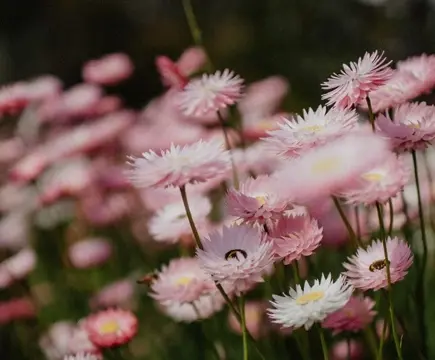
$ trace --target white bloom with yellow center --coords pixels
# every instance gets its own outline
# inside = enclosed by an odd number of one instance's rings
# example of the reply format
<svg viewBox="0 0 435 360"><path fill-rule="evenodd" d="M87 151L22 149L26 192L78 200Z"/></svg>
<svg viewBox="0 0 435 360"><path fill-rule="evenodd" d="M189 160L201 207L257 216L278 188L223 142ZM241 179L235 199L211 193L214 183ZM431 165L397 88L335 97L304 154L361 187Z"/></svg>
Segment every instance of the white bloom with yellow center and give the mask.
<svg viewBox="0 0 435 360"><path fill-rule="evenodd" d="M334 282L330 274L326 277L322 274L320 281L316 279L312 287L308 282L305 282L304 289L298 284L295 290L291 288L288 295L283 294L283 296L273 295L273 301L270 301L274 308L268 309L268 313L272 321L285 327L298 328L304 326L307 331L314 323L323 321L327 315L341 308L347 303L351 296L353 291L353 287L347 283L344 277L340 275L338 279Z"/></svg>

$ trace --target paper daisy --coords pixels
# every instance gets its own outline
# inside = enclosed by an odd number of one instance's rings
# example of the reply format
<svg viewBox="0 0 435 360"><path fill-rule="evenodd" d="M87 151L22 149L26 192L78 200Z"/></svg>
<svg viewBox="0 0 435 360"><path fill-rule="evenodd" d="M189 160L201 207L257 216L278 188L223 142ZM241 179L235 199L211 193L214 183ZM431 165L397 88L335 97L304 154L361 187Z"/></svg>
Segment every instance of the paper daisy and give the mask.
<svg viewBox="0 0 435 360"><path fill-rule="evenodd" d="M386 268L386 262L382 243L380 240L376 240L365 249L359 248L356 254L348 258L348 262L343 264L347 271L344 273L354 287L363 290L377 290L388 287ZM413 255L407 243L397 237L391 238L387 238L387 251L390 264L391 283L395 283L402 280L406 275L408 270L412 264L413 260Z"/></svg>
<svg viewBox="0 0 435 360"><path fill-rule="evenodd" d="M222 232L215 232L211 234L203 240L203 250L197 248L197 255L200 265L206 273L219 283L227 282L232 287L237 294L248 290L256 283L263 281L262 276L264 273L273 262L273 258L272 243L265 240L265 236L258 230L245 225L238 226L228 227L224 226Z"/></svg>
<svg viewBox="0 0 435 360"><path fill-rule="evenodd" d="M133 184L138 187L166 187L173 186L180 187L189 183L202 182L219 176L231 170L231 164L229 152L224 150L222 142L216 140L207 142L201 140L193 144L182 147L172 144L170 149L162 151L159 155L153 151L143 153L141 158L130 157L130 164L132 168L127 173Z"/></svg>
<svg viewBox="0 0 435 360"><path fill-rule="evenodd" d="M328 106L332 105L338 108L348 108L365 100L365 99L370 92L378 88L391 78L393 71L389 66L391 62L387 62L382 53L375 52L371 53L365 53L364 57L358 59L358 62L352 62L348 65L344 64L343 68L339 74L333 74L327 81L322 84L322 89L328 91L321 98L326 101Z"/></svg>
<svg viewBox="0 0 435 360"><path fill-rule="evenodd" d="M128 342L136 335L138 326L138 321L135 315L129 311L118 309L108 309L95 314L90 315L85 321L84 326L89 335L89 339L97 346L103 348L118 346L122 345Z"/></svg>
<svg viewBox="0 0 435 360"><path fill-rule="evenodd" d="M218 71L211 75L205 74L199 79L193 79L185 86L180 96L180 106L184 115L198 117L226 108L227 106L235 104L236 101L240 99L243 85L243 79L226 68L223 72Z"/></svg>
<svg viewBox="0 0 435 360"><path fill-rule="evenodd" d="M336 138L354 129L358 124L358 114L353 110L347 110L333 109L329 110L325 107L320 106L315 110L312 109L304 110L302 116L298 115L290 120L284 119L284 122L279 124L279 129L267 132L269 136L263 140L269 145L271 151L279 155L283 155L287 157L295 157L299 156L305 151L316 146L325 144L329 140Z"/></svg>
<svg viewBox="0 0 435 360"><path fill-rule="evenodd" d="M335 282L331 279L331 274L326 277L322 275L321 279L314 282L312 286L308 282L305 282L304 289L298 284L295 290L290 288L289 295L283 294L283 296L273 295L273 301L271 301L273 308L268 309L269 316L273 322L281 325L285 327L299 328L303 326L307 331L316 322L321 322L330 314L343 307L349 300L353 291L353 287L347 283L344 277L340 276Z"/></svg>
<svg viewBox="0 0 435 360"><path fill-rule="evenodd" d="M416 77L420 83L421 92L420 96L423 93L429 93L435 85L435 55L422 54L422 55L411 57L397 63L397 70L400 72L405 72L410 73Z"/></svg>

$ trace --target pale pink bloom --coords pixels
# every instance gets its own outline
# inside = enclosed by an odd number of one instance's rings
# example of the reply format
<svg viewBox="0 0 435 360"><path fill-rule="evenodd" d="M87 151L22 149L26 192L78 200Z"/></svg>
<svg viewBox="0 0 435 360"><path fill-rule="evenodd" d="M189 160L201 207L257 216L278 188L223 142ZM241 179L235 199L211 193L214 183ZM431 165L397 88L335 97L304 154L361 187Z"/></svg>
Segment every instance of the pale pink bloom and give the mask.
<svg viewBox="0 0 435 360"><path fill-rule="evenodd" d="M37 260L35 251L30 248L24 248L19 252L0 263L0 289L7 287L16 281L24 278L35 269Z"/></svg>
<svg viewBox="0 0 435 360"><path fill-rule="evenodd" d="M410 180L411 171L402 157L398 157L392 153L385 161L377 165L368 171L362 174L358 180L350 187L345 189L340 196L345 198L348 203L355 205L361 204L368 205L372 205L376 203L385 203L391 198L396 196Z"/></svg>
<svg viewBox="0 0 435 360"><path fill-rule="evenodd" d="M168 316L179 322L185 322L189 323L195 321L209 318L222 309L225 305L225 301L221 295L217 292L213 292L209 294L200 296L199 298L192 303L184 302L186 303L174 302L169 303L166 305L160 305L160 309Z"/></svg>
<svg viewBox="0 0 435 360"><path fill-rule="evenodd" d="M400 72L407 72L412 74L418 79L421 84L422 93L428 93L432 90L435 85L435 55L420 54L422 55L407 58L406 60L400 61L397 64L397 70Z"/></svg>
<svg viewBox="0 0 435 360"><path fill-rule="evenodd" d="M92 112L88 116L94 117L98 117L110 114L111 113L120 110L123 104L123 102L118 96L113 95L109 96L106 96L102 97L96 105Z"/></svg>
<svg viewBox="0 0 435 360"><path fill-rule="evenodd" d="M298 158L292 160L281 170L275 173L276 185L277 189L281 189L280 193L284 198L288 193L298 202L308 202L334 194L345 189L351 185L365 172L384 159L390 154L388 147L388 141L378 135L368 132L358 131L360 132L351 133L320 147L310 150Z"/></svg>
<svg viewBox="0 0 435 360"><path fill-rule="evenodd" d="M279 125L283 118L290 115L284 113L280 113L268 116L262 118L251 118L243 123L243 135L245 139L252 140L257 140L269 136L269 131L279 130Z"/></svg>
<svg viewBox="0 0 435 360"><path fill-rule="evenodd" d="M93 307L108 307L119 306L127 304L132 298L134 294L134 288L133 284L131 280L126 279L124 280L119 280L106 285L101 289L91 298L90 303Z"/></svg>
<svg viewBox="0 0 435 360"><path fill-rule="evenodd" d="M207 274L219 283L227 283L234 288L235 293L241 293L250 289L256 283L263 282L262 276L267 268L273 261L273 244L266 241L265 237L259 230L243 225L241 226L223 227L222 232L215 232L210 234L209 237L203 240L203 250L197 248L197 256L201 266Z"/></svg>
<svg viewBox="0 0 435 360"><path fill-rule="evenodd" d="M48 328L47 332L43 334L39 341L39 345L46 358L50 360L62 360L64 356L69 355L71 352L70 346L71 337L73 333L76 328L76 325L70 322L66 321L60 321L53 324Z"/></svg>
<svg viewBox="0 0 435 360"><path fill-rule="evenodd" d="M81 201L80 205L84 215L89 222L98 227L105 226L115 223L128 215L131 211L131 199L126 193L117 193L113 192L102 194L95 190L95 192L85 193L87 192L81 194Z"/></svg>
<svg viewBox="0 0 435 360"><path fill-rule="evenodd" d="M37 193L36 189L32 186L24 186L18 183L13 183L9 182L4 184L0 189L0 212L21 212L26 213L29 211L34 210L37 205Z"/></svg>
<svg viewBox="0 0 435 360"><path fill-rule="evenodd" d="M428 146L435 137L435 107L430 105L426 105L425 101L420 103L404 103L393 110L393 120L388 115L379 115L376 121L377 126L381 134L391 140L392 144L397 151L405 151L415 149L423 149Z"/></svg>
<svg viewBox="0 0 435 360"><path fill-rule="evenodd" d="M186 84L187 84L189 80L187 76L181 72L179 68L176 63L166 56L158 56L155 62L157 69L161 76L162 82L165 86L169 87L173 87L179 89L183 89Z"/></svg>
<svg viewBox="0 0 435 360"><path fill-rule="evenodd" d="M24 144L21 138L17 137L13 137L8 139L0 140L0 163L3 164L11 162L17 159L22 156L25 150Z"/></svg>
<svg viewBox="0 0 435 360"><path fill-rule="evenodd" d="M125 53L115 53L113 54L106 55L99 59L90 61L85 64L82 70L83 79L88 82L104 85L114 85L130 77L134 70L134 66L130 58Z"/></svg>
<svg viewBox="0 0 435 360"><path fill-rule="evenodd" d="M197 258L180 258L172 260L167 266L163 266L156 278L152 283L150 296L163 305L167 306L173 303L191 303L199 299L200 297L217 291L214 283L210 276L205 273L201 268Z"/></svg>
<svg viewBox="0 0 435 360"><path fill-rule="evenodd" d="M84 320L80 320L76 326L72 330L72 332L69 337L68 346L70 354L83 353L93 354L102 360L99 348L90 341L88 333L84 327Z"/></svg>
<svg viewBox="0 0 435 360"><path fill-rule="evenodd" d="M368 217L368 223L371 232L376 232L380 230L380 225L377 210L376 208L372 208L369 212ZM393 212L393 225L392 229L395 231L400 231L407 221L407 217L402 211L398 212ZM388 229L390 226L390 222L391 222L389 206L384 206L383 211L383 222L384 226ZM411 220L414 217L410 215ZM414 211L413 215L416 213Z"/></svg>
<svg viewBox="0 0 435 360"><path fill-rule="evenodd" d="M382 242L379 240L375 240L366 249L358 248L356 255L349 257L347 263L344 263L344 267L348 270L344 273L348 278L350 283L356 288L363 290L378 290L382 288L386 288L388 284L386 270L386 262ZM388 259L390 263L391 283L395 283L402 280L406 275L408 270L412 264L413 260L413 255L410 248L406 242L396 237L392 238L388 237L387 242L387 247Z"/></svg>
<svg viewBox="0 0 435 360"><path fill-rule="evenodd" d="M112 246L106 239L102 238L87 238L82 240L71 245L68 250L68 255L71 262L74 267L83 269L93 267L100 265L104 263L109 259L112 254Z"/></svg>
<svg viewBox="0 0 435 360"><path fill-rule="evenodd" d="M56 77L49 75L45 75L36 78L32 80L27 83L27 88L29 99L33 101L37 102L49 99L59 95L62 90L62 82Z"/></svg>
<svg viewBox="0 0 435 360"><path fill-rule="evenodd" d="M288 265L294 261L298 260L304 256L309 256L313 254L316 249L320 246L322 239L322 229L316 220L312 219L308 216L300 216L298 217L294 217L282 218L273 229L269 232L269 238L272 242L274 246L274 250L276 257L283 260L284 264Z"/></svg>
<svg viewBox="0 0 435 360"><path fill-rule="evenodd" d="M266 319L265 312L267 304L263 302L259 301L248 301L245 305L245 309L246 325L247 329L254 338L257 339L265 334L265 321ZM239 334L242 333L240 324L233 313L230 311L228 319L230 329Z"/></svg>
<svg viewBox="0 0 435 360"><path fill-rule="evenodd" d="M236 103L240 98L243 85L243 79L226 68L223 72L218 71L213 74L204 74L201 78L192 80L184 87L183 91L180 95L180 107L184 114L188 116L203 116L209 113L218 111Z"/></svg>
<svg viewBox="0 0 435 360"><path fill-rule="evenodd" d="M179 195L179 201L167 205L158 211L149 221L149 232L153 239L157 241L172 243L175 243L183 236L191 234L191 228L188 220L183 202L180 200L182 195ZM212 208L210 200L203 196L197 195L189 198L189 204L196 226L203 229L208 223L207 217Z"/></svg>
<svg viewBox="0 0 435 360"><path fill-rule="evenodd" d="M138 328L138 320L132 312L120 309L108 309L91 315L87 317L84 323L84 326L89 335L89 339L98 347L105 348L119 346L127 343L136 335Z"/></svg>
<svg viewBox="0 0 435 360"><path fill-rule="evenodd" d="M49 160L44 148L41 146L35 149L31 152L26 155L15 164L10 171L9 175L12 181L22 182L24 183L35 179L38 175L42 173L45 168L49 163Z"/></svg>
<svg viewBox="0 0 435 360"><path fill-rule="evenodd" d="M92 354L86 353L78 353L74 355L65 356L63 360L101 360L103 356L99 355Z"/></svg>
<svg viewBox="0 0 435 360"><path fill-rule="evenodd" d="M181 147L172 144L170 150L162 151L158 154L152 151L142 154L141 158L130 157L130 165L133 167L128 172L130 179L135 186L140 187L162 187L175 186L180 187L189 183L202 182L219 176L224 173L228 172L231 166L229 152L223 149L223 144L218 141L205 142L201 140L199 142Z"/></svg>
<svg viewBox="0 0 435 360"><path fill-rule="evenodd" d="M284 121L279 124L279 129L267 132L269 136L264 139L274 153L288 157L298 157L309 149L322 145L330 141L354 130L358 125L358 114L353 110L328 109L320 105L316 110L310 109L304 110L302 116L298 115L290 119L283 119Z"/></svg>
<svg viewBox="0 0 435 360"><path fill-rule="evenodd" d="M203 67L207 60L207 55L202 47L189 47L183 52L177 61L177 65L180 71L187 76L191 75L199 70Z"/></svg>
<svg viewBox="0 0 435 360"><path fill-rule="evenodd" d="M34 318L36 314L36 309L34 304L30 299L26 297L16 298L6 301L0 302L0 324L6 324L12 321L17 320L25 319Z"/></svg>
<svg viewBox="0 0 435 360"><path fill-rule="evenodd" d="M14 84L5 86L0 89L0 116L9 115L16 115L28 105L31 100L29 96L27 85L25 82L19 82Z"/></svg>
<svg viewBox="0 0 435 360"><path fill-rule="evenodd" d="M339 108L348 108L364 101L369 93L377 89L392 77L394 71L388 66L392 63L386 60L383 53L379 53L376 51L370 54L366 52L363 58L359 58L357 63L352 61L349 65L343 64L343 68L339 74L334 73L327 81L322 84L322 88L328 92L321 96L323 100L328 100L327 105L332 105Z"/></svg>
<svg viewBox="0 0 435 360"><path fill-rule="evenodd" d="M370 297L365 297L361 296L352 296L344 307L328 315L326 319L322 323L322 327L334 330L334 335L344 331L349 331L356 332L362 330L371 324L377 312L373 310L375 303Z"/></svg>
<svg viewBox="0 0 435 360"><path fill-rule="evenodd" d="M31 229L31 224L29 221L29 214L25 211L16 210L8 213L3 216L0 221L0 248L2 249L17 250L22 248L27 245L29 241L29 237Z"/></svg>
<svg viewBox="0 0 435 360"><path fill-rule="evenodd" d="M113 190L123 190L131 188L131 184L124 172L124 167L123 165L111 163L109 159L103 157L100 158L101 162L97 161L93 163L94 169L97 172L96 177L96 183L104 189Z"/></svg>
<svg viewBox="0 0 435 360"><path fill-rule="evenodd" d="M363 359L364 351L363 345L359 342L354 340L350 340L350 354L348 354L349 347L347 341L348 340L341 340L333 345L331 352L331 360L359 360Z"/></svg>

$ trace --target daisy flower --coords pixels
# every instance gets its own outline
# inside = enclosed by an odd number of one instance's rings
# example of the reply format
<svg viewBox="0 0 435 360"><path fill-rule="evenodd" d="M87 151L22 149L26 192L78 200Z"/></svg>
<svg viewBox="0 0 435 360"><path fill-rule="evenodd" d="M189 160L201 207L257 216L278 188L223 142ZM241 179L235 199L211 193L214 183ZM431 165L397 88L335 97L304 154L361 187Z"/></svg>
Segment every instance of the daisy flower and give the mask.
<svg viewBox="0 0 435 360"><path fill-rule="evenodd" d="M118 83L125 79L129 78L133 72L134 67L129 57L123 53L113 53L105 56L99 59L90 61L85 64L82 71L82 75L85 81L103 85L113 85Z"/></svg>
<svg viewBox="0 0 435 360"><path fill-rule="evenodd" d="M376 121L380 134L390 139L396 151L405 151L415 149L424 149L435 137L435 106L428 105L424 102L420 103L406 103L396 107L393 111L393 120L388 115L379 115Z"/></svg>
<svg viewBox="0 0 435 360"><path fill-rule="evenodd" d="M245 225L229 227L224 226L222 232L215 232L211 234L203 240L203 250L197 248L197 255L200 265L206 273L219 283L225 282L230 284L236 293L241 293L248 290L257 282L263 282L262 276L267 269L273 262L273 258L272 243L266 241L265 236L258 230Z"/></svg>
<svg viewBox="0 0 435 360"><path fill-rule="evenodd" d="M375 204L376 202L383 203L387 202L390 198L395 197L404 187L409 182L411 173L409 168L402 157L398 157L392 153L383 163L362 174L355 184L355 187L349 188L342 192L341 196L346 198L347 202L354 205L360 204L369 205Z"/></svg>
<svg viewBox="0 0 435 360"><path fill-rule="evenodd" d="M339 108L348 108L365 100L368 94L383 85L386 81L392 77L393 71L389 66L391 62L387 62L382 53L375 52L371 53L365 53L364 57L358 59L358 62L352 62L348 65L344 64L343 68L339 74L334 73L327 81L322 84L322 88L328 92L321 96L323 100L327 100L327 105Z"/></svg>
<svg viewBox="0 0 435 360"><path fill-rule="evenodd" d="M286 197L288 193L298 202L303 203L336 193L352 185L363 174L390 154L387 141L378 135L371 132L359 131L342 137L323 146L313 149L296 159L292 159L280 170L273 175L276 180L276 188L280 190L281 196Z"/></svg>
<svg viewBox="0 0 435 360"><path fill-rule="evenodd" d="M130 157L130 164L132 168L127 173L132 183L138 187L166 187L173 186L180 187L189 183L204 182L228 172L231 168L231 164L229 152L223 149L222 142L216 140L207 142L201 140L193 144L182 147L172 144L170 149L162 151L157 155L153 150L142 154L141 158Z"/></svg>
<svg viewBox="0 0 435 360"><path fill-rule="evenodd" d="M316 249L320 246L322 238L322 229L318 224L316 220L312 219L308 216L296 217L282 218L277 224L275 228L270 232L269 237L274 245L274 251L277 257L283 260L284 264L288 265L295 260L299 260L303 256L309 256L313 254Z"/></svg>
<svg viewBox="0 0 435 360"><path fill-rule="evenodd" d="M421 93L429 93L435 85L435 55L420 54L420 56L416 56L407 58L406 60L400 61L397 64L397 70L400 72L407 72L412 74L418 79L420 83Z"/></svg>
<svg viewBox="0 0 435 360"><path fill-rule="evenodd" d="M334 334L344 331L351 331L356 332L364 329L372 322L377 312L373 310L376 303L369 297L365 297L361 296L352 296L344 307L328 315L326 319L322 322L322 327L334 330Z"/></svg>
<svg viewBox="0 0 435 360"><path fill-rule="evenodd" d="M290 288L289 295L283 294L283 296L273 295L273 301L271 301L273 308L268 310L269 316L273 322L281 325L285 327L299 328L303 326L306 330L310 329L315 322L321 322L330 314L343 307L349 300L353 291L353 287L347 283L344 277L340 275L338 279L334 282L329 274L326 278L323 274L320 280L316 280L311 287L307 280L303 288L298 284L295 290Z"/></svg>
<svg viewBox="0 0 435 360"><path fill-rule="evenodd" d="M364 291L369 290L378 290L382 288L386 288L388 285L386 269L386 262L384 254L383 245L380 240L376 240L365 249L359 248L356 254L348 258L348 262L343 264L346 269L345 274L353 286ZM413 260L413 256L411 250L406 242L396 237L392 238L388 237L387 241L387 248L388 258L390 265L391 283L395 283L402 280L406 275L408 270L412 264Z"/></svg>
<svg viewBox="0 0 435 360"><path fill-rule="evenodd" d="M197 117L206 115L211 112L216 112L236 103L236 101L240 99L243 86L243 79L226 68L223 72L218 71L213 74L204 74L201 78L191 80L184 88L180 96L180 107L184 115Z"/></svg>
<svg viewBox="0 0 435 360"><path fill-rule="evenodd" d="M158 301L163 305L168 305L175 302L182 303L190 303L198 300L200 296L208 294L216 290L216 286L210 276L204 273L199 264L197 258L180 258L171 260L168 266L164 266L158 274L156 279L152 282L151 289L151 297Z"/></svg>
<svg viewBox="0 0 435 360"><path fill-rule="evenodd" d="M129 311L118 309L108 309L89 316L85 321L84 325L87 332L88 332L89 338L96 346L103 348L118 346L122 345L128 342L136 335L138 326L138 321L135 315Z"/></svg>
<svg viewBox="0 0 435 360"><path fill-rule="evenodd" d="M154 240L161 242L176 243L182 236L191 235L191 229L183 202L179 201L165 206L160 210L150 219L148 229ZM193 218L197 227L202 228L206 227L208 223L207 217L211 210L212 206L210 200L204 196L196 195L189 198L189 206L190 206Z"/></svg>
<svg viewBox="0 0 435 360"><path fill-rule="evenodd" d="M279 129L268 132L269 137L262 139L269 145L271 150L279 155L283 155L287 157L295 157L299 156L308 149L324 144L330 140L338 137L354 129L358 124L358 116L355 110L349 110L333 109L329 110L325 107L320 106L315 110L312 109L304 110L302 116L298 115L290 120L286 119L279 125Z"/></svg>

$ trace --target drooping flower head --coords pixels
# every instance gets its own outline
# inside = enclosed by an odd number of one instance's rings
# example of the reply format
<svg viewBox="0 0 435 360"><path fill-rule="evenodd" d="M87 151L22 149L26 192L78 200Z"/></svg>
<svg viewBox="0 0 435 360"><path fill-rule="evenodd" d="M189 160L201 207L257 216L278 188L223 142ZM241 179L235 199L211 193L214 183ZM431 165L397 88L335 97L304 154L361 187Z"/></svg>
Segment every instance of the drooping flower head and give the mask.
<svg viewBox="0 0 435 360"><path fill-rule="evenodd" d="M85 321L84 325L91 341L99 347L104 348L118 346L128 343L137 333L138 321L135 315L129 311L118 309L108 309L89 316Z"/></svg>
<svg viewBox="0 0 435 360"><path fill-rule="evenodd" d="M410 180L410 170L402 157L398 157L392 153L385 161L366 172L362 174L352 187L344 190L342 194L348 203L356 205L360 204L371 205L377 202L381 203L385 203L391 198L396 196Z"/></svg>
<svg viewBox="0 0 435 360"><path fill-rule="evenodd" d="M344 307L328 315L326 319L322 322L322 327L334 330L334 334L344 331L349 331L356 332L362 330L371 324L377 312L373 310L375 303L370 297L356 296L352 296Z"/></svg>
<svg viewBox="0 0 435 360"><path fill-rule="evenodd" d="M350 283L356 288L363 290L377 290L388 287L386 268L387 263L384 254L383 245L380 240L376 240L365 249L359 248L356 254L348 258L348 262L344 263L346 270L345 274L348 278ZM387 238L387 248L388 258L390 265L391 283L395 283L402 280L406 275L408 270L412 264L413 260L412 252L407 243L397 237L391 238Z"/></svg>
<svg viewBox="0 0 435 360"><path fill-rule="evenodd" d="M185 116L203 116L208 114L225 108L236 103L240 98L243 85L243 79L226 68L223 72L218 71L213 74L204 74L201 78L192 80L184 87L183 91L180 95L180 106Z"/></svg>
<svg viewBox="0 0 435 360"><path fill-rule="evenodd" d="M279 125L280 129L267 132L270 136L264 139L264 140L276 154L283 155L287 157L295 157L299 156L308 149L324 144L330 140L338 137L352 130L357 126L358 116L354 110L347 110L333 109L329 110L325 107L320 106L315 110L312 109L304 110L302 116L298 115L292 119L288 120L286 119Z"/></svg>
<svg viewBox="0 0 435 360"><path fill-rule="evenodd" d="M299 260L303 256L310 256L320 245L322 238L322 228L318 225L317 221L306 215L305 216L293 217L285 217L279 220L275 228L269 233L269 237L274 245L274 250L276 257L283 260L284 264L288 265L295 260Z"/></svg>
<svg viewBox="0 0 435 360"><path fill-rule="evenodd" d="M130 157L130 164L133 168L128 171L129 178L136 187L166 187L173 186L180 187L190 183L203 182L228 172L231 168L230 156L228 151L223 150L222 143L218 140L207 142L201 140L193 144L182 147L172 144L170 149L163 151L158 155L153 151L143 153L141 158Z"/></svg>
<svg viewBox="0 0 435 360"><path fill-rule="evenodd" d="M396 151L405 151L415 149L424 149L435 137L435 107L427 105L424 101L420 103L406 103L396 107L393 111L393 120L387 115L379 115L376 121L378 127L381 134L390 139Z"/></svg>
<svg viewBox="0 0 435 360"><path fill-rule="evenodd" d="M392 77L393 71L389 66L391 62L387 62L382 53L375 52L371 53L365 53L364 57L358 59L358 62L352 62L348 65L344 64L340 73L332 75L327 81L322 84L322 88L328 92L321 96L323 100L327 100L327 105L332 105L339 108L348 108L365 100L368 94L383 85L386 81Z"/></svg>
<svg viewBox="0 0 435 360"><path fill-rule="evenodd" d="M353 291L353 287L347 283L344 277L340 275L338 279L334 282L329 274L326 278L323 274L321 279L314 282L311 287L307 280L303 288L298 284L295 290L290 288L289 294L283 294L283 296L273 295L273 301L271 301L273 308L267 310L272 321L285 327L299 328L303 326L307 331L316 322L321 322L330 314L343 307L349 300Z"/></svg>
<svg viewBox="0 0 435 360"><path fill-rule="evenodd" d="M262 276L273 261L272 243L266 241L264 235L258 230L242 224L241 226L223 227L222 232L215 232L210 234L209 237L203 240L203 250L197 248L197 255L200 265L206 273L219 283L229 283L237 294L249 290L255 283L263 281Z"/></svg>

